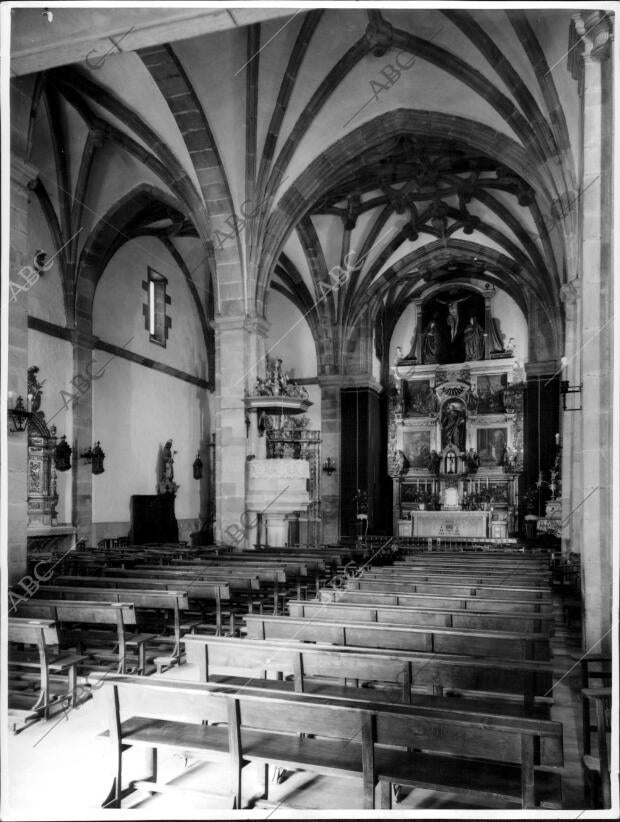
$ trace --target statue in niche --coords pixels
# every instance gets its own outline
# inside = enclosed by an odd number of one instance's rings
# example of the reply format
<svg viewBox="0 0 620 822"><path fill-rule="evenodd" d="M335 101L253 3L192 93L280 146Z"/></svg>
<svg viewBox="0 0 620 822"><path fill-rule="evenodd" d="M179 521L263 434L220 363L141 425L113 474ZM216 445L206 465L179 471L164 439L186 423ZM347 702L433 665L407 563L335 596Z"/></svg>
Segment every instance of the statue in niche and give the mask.
<svg viewBox="0 0 620 822"><path fill-rule="evenodd" d="M465 460L468 473L471 474L477 473L480 466L480 459L476 451L472 448L470 448L465 457Z"/></svg>
<svg viewBox="0 0 620 822"><path fill-rule="evenodd" d="M454 401L447 401L443 408L441 416L441 423L443 434L444 445L453 445L460 452L464 451L465 435L465 412L462 403Z"/></svg>
<svg viewBox="0 0 620 822"><path fill-rule="evenodd" d="M468 324L463 333L465 349L465 361L473 361L483 359L484 353L484 332L482 328L475 317L471 316Z"/></svg>
<svg viewBox="0 0 620 822"><path fill-rule="evenodd" d="M438 475L440 467L440 457L436 450L433 449L430 454L428 460L428 469L431 474Z"/></svg>
<svg viewBox="0 0 620 822"><path fill-rule="evenodd" d="M441 342L438 325L434 318L427 326L423 334L422 347L422 360L423 364L437 364L440 353Z"/></svg>
<svg viewBox="0 0 620 822"><path fill-rule="evenodd" d="M445 301L437 298L437 302L448 306L448 313L447 322L450 329L450 343L454 342L458 329L459 320L458 311L458 305L459 303L469 299L469 297L461 297L463 298Z"/></svg>
<svg viewBox="0 0 620 822"><path fill-rule="evenodd" d="M457 461L455 452L453 450L449 450L446 455L445 461L446 463L446 474L455 474Z"/></svg>

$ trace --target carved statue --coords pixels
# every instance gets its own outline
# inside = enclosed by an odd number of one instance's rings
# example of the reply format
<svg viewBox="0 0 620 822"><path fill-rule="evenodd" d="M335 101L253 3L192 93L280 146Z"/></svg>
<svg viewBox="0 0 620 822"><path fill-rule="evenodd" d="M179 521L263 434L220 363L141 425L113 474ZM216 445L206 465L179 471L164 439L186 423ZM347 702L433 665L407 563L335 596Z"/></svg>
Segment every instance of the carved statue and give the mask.
<svg viewBox="0 0 620 822"><path fill-rule="evenodd" d="M99 474L104 472L104 468L103 464L105 456L105 454L100 446L100 442L98 440L94 446L92 450L91 470L93 474Z"/></svg>
<svg viewBox="0 0 620 822"><path fill-rule="evenodd" d="M439 329L435 320L432 320L427 326L423 334L422 353L422 362L425 364L436 364L438 361L441 340L439 334Z"/></svg>
<svg viewBox="0 0 620 822"><path fill-rule="evenodd" d="M30 410L34 413L38 412L41 406L42 390L45 380L41 382L38 381L36 376L39 371L39 367L33 366L28 369L27 389L30 400L31 401Z"/></svg>
<svg viewBox="0 0 620 822"><path fill-rule="evenodd" d="M440 464L440 457L437 451L433 449L430 454L428 460L427 466L430 473L437 475L439 474Z"/></svg>
<svg viewBox="0 0 620 822"><path fill-rule="evenodd" d="M403 451L399 449L398 454L398 474L401 476L405 474L409 471L410 465L409 461Z"/></svg>
<svg viewBox="0 0 620 822"><path fill-rule="evenodd" d="M469 323L463 333L463 337L465 345L465 361L482 360L484 355L484 331L474 316L469 318Z"/></svg>
<svg viewBox="0 0 620 822"><path fill-rule="evenodd" d="M465 436L465 413L461 404L453 401L445 403L441 417L441 424L444 435L444 443L454 445L460 453L464 450Z"/></svg>
<svg viewBox="0 0 620 822"><path fill-rule="evenodd" d="M447 322L450 328L450 341L453 343L457 333L459 320L458 313L458 304L468 299L469 299L469 296L458 299L445 301L438 298L437 302L448 306L448 315Z"/></svg>
<svg viewBox="0 0 620 822"><path fill-rule="evenodd" d="M476 451L472 448L470 448L465 457L466 464L468 473L472 474L477 472L480 466L480 460L479 456Z"/></svg>
<svg viewBox="0 0 620 822"><path fill-rule="evenodd" d="M173 467L174 461L172 448L172 439L168 439L165 444L162 451L162 457L163 461L161 477L159 484L159 493L168 493L175 494L179 486L174 481L174 471Z"/></svg>

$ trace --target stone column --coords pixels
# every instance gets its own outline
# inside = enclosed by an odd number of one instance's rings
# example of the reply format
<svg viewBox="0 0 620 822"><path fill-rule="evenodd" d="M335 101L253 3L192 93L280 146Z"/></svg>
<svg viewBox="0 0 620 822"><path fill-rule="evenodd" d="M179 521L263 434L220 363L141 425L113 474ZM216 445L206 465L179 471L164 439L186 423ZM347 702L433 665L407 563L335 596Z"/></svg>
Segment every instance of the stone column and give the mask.
<svg viewBox="0 0 620 822"><path fill-rule="evenodd" d="M609 271L604 249L610 240L606 213L613 205L605 180L612 172L610 147L605 145L605 135L613 113L607 62L610 51L610 21L604 12L592 11L573 16L575 29L583 45L583 62L581 79L583 131L580 213L582 230L581 255L582 287L581 335L582 410L581 414L582 476L582 498L579 514L581 521L581 544L573 546L582 556L584 615L584 647L599 652L610 649L612 573L611 560L612 526L610 516L611 470L611 430L609 408L609 384L611 369L610 334L611 310Z"/></svg>
<svg viewBox="0 0 620 822"><path fill-rule="evenodd" d="M340 480L342 468L341 460L340 435L341 422L340 403L340 391L343 379L341 375L323 375L318 378L321 394L321 465L326 458L330 457L336 462L337 470L330 476L323 472L321 479L321 507L323 522L323 542L328 543L336 543L339 539L340 489Z"/></svg>
<svg viewBox="0 0 620 822"><path fill-rule="evenodd" d="M63 427L63 417L58 417L56 421L59 437L64 433L73 450L71 458L72 471L73 522L77 530L77 539L86 539L86 544L91 546L93 529L92 514L92 466L79 457L80 452L88 450L94 443L93 432L93 405L92 386L93 378L97 378L99 363L93 364L93 349L97 339L87 331L75 330L72 335L73 351L73 372L72 385L67 387L67 392L73 395L71 406L73 417L73 438L70 431Z"/></svg>
<svg viewBox="0 0 620 822"><path fill-rule="evenodd" d="M13 287L9 286L8 321L8 392L13 392L14 397L21 396L27 408L28 334L28 291L34 282L19 275L24 266L32 265L32 251L28 239L29 190L37 179L38 171L35 167L16 158L11 158L10 197L10 242L8 275ZM7 474L7 531L9 583L15 583L25 574L27 563L27 431L20 433L8 433L6 448Z"/></svg>
<svg viewBox="0 0 620 822"><path fill-rule="evenodd" d="M571 409L581 404L581 395L566 395L565 399L567 411L561 411L562 462L561 467L562 493L562 553L566 555L582 543L581 518L572 516L576 508L583 498L582 483L581 419L580 412ZM565 335L564 354L565 360L562 364L561 379L573 387L580 383L579 325L580 321L579 315L581 284L580 279L576 278L562 286L560 294L565 308Z"/></svg>
<svg viewBox="0 0 620 822"><path fill-rule="evenodd" d="M216 402L215 427L215 482L216 508L215 541L246 548L253 548L255 528L250 530L246 510L246 459L248 455L264 456L264 438L258 438L256 431L256 419L250 418L249 430L246 424L245 391L252 392L257 376L264 372L265 339L269 326L264 320L237 315L215 318L216 352L215 386Z"/></svg>

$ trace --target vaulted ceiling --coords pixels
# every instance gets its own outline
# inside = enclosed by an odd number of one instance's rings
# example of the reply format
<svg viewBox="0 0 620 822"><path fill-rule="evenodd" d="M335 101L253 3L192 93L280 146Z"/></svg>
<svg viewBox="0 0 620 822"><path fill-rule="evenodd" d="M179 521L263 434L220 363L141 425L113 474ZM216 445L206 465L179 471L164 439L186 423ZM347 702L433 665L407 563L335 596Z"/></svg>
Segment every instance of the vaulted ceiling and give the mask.
<svg viewBox="0 0 620 822"><path fill-rule="evenodd" d="M429 280L448 281L458 265L459 280L481 276L512 295L528 319L531 334L543 339L542 356L552 358L561 353L562 319L559 292L576 261L577 142L579 138L579 88L568 70L580 41L569 43L570 11L300 9L286 17L111 54L95 67L93 59L32 74L14 81L14 129L24 137L23 153L41 172L35 191L57 247L67 244L60 255L68 322L75 322L77 301L91 299L111 248L142 233L158 236L182 257L189 238L204 251L200 265L186 268L199 303L216 313L262 315L271 287L287 295L303 312L317 340L322 371L341 371L344 353L363 323L392 325L406 305ZM346 272L334 286L334 265Z"/></svg>

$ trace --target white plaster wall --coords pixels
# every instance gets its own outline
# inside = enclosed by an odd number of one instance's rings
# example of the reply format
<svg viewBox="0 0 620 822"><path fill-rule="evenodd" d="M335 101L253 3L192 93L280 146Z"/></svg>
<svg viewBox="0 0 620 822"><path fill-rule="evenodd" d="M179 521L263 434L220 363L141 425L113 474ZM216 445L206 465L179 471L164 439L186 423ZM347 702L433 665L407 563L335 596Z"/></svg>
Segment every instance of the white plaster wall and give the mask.
<svg viewBox="0 0 620 822"><path fill-rule="evenodd" d="M129 522L129 496L136 494L153 494L157 492L159 450L170 437L173 441L174 459L174 479L179 485L175 505L176 519L197 518L201 512L200 483L192 478L192 464L203 440L205 447L208 434L206 423L208 418L206 391L193 385L117 357L107 368L104 378L93 384L93 431L95 439L99 439L106 456L104 473L93 477L93 522ZM204 446L202 460L206 463Z"/></svg>
<svg viewBox="0 0 620 822"><path fill-rule="evenodd" d="M289 300L278 292L271 290L268 294L266 309L266 316L271 325L267 339L269 357L275 358L281 357L283 361L283 368L292 378L317 377L317 361L315 345L309 325L300 312Z"/></svg>
<svg viewBox="0 0 620 822"><path fill-rule="evenodd" d="M159 448L171 437L175 454L175 481L180 484L175 507L177 519L197 519L206 506L199 492L206 485L192 478L192 465L199 447L206 472L207 445L211 428L210 400L206 389L142 365L99 351L95 353L98 364L109 362L102 377L93 384L93 435L101 442L106 458L104 474L93 477L93 522L129 523L129 499L132 494L156 494ZM207 378L206 350L198 314L182 273L161 243L144 237L126 244L114 256L99 283L94 300L93 333L103 340L196 377ZM166 348L150 342L143 312L148 297L141 284L147 277L148 263L168 279L167 293L172 298L166 314L172 318Z"/></svg>
<svg viewBox="0 0 620 822"><path fill-rule="evenodd" d="M23 299L27 299L28 313L33 316L64 327L66 323L66 317L62 292L62 283L58 255L54 260L51 268L47 271L43 272L26 294L20 292L16 298L18 302ZM45 251L51 259L59 251L52 238L36 198L32 195L29 219L28 246L29 256L27 264L32 265L34 253L38 249ZM17 272L11 272L11 280L23 284Z"/></svg>

